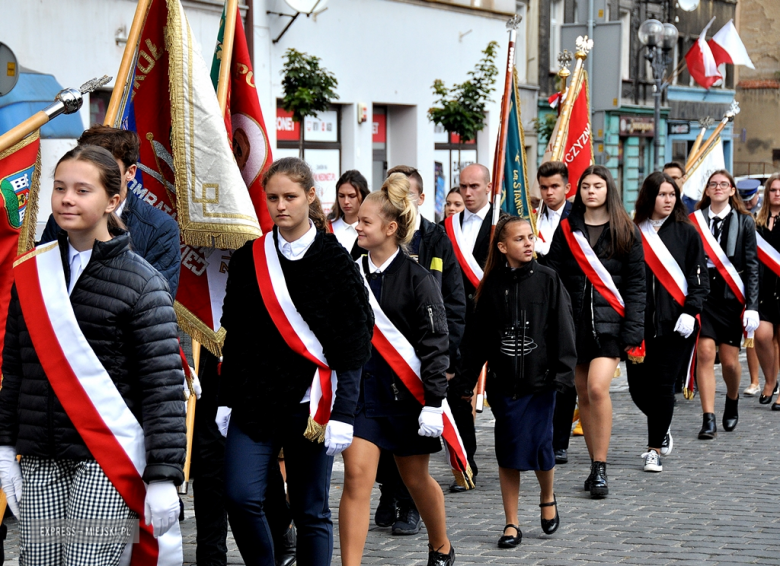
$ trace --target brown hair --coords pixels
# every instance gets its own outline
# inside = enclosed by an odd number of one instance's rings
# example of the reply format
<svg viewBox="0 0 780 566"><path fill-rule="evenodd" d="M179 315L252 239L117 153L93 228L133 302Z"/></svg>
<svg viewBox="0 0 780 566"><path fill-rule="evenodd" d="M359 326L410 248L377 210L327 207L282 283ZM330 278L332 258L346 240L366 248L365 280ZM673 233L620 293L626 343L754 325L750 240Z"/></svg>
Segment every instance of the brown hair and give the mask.
<svg viewBox="0 0 780 566"><path fill-rule="evenodd" d="M343 217L343 213L340 207L338 199L338 191L341 186L347 183L351 185L357 190L359 199L359 205L366 197L370 192L366 178L357 170L348 170L340 177L336 184L336 199L333 208L327 216L328 221L333 221Z"/></svg>
<svg viewBox="0 0 780 566"><path fill-rule="evenodd" d="M726 177L734 190L734 194L731 195L729 199L729 203L731 207L741 214L749 214L745 207L743 202L736 189L736 183L732 175L724 169L720 169L713 172L709 177L704 188L701 199L696 205L696 210L703 210L711 205L711 199L707 194L706 190L713 177L716 175L721 175Z"/></svg>
<svg viewBox="0 0 780 566"><path fill-rule="evenodd" d="M634 222L638 225L651 217L655 207L656 200L662 184L667 183L673 187L676 199L673 209L670 215L675 222L685 222L690 223L685 206L681 199L681 192L679 188L672 178L668 174L661 172L653 172L645 179L640 190L635 206Z"/></svg>
<svg viewBox="0 0 780 566"><path fill-rule="evenodd" d="M548 178L557 175L561 176L565 184L568 183L568 169L564 162L558 161L549 161L541 164L537 172L537 181L542 177Z"/></svg>
<svg viewBox="0 0 780 566"><path fill-rule="evenodd" d="M420 194L423 194L424 190L423 185L423 180L419 172L416 168L410 166L404 165L398 165L390 169L387 173L388 176L394 173L400 173L405 174L407 178L415 180L419 188Z"/></svg>
<svg viewBox="0 0 780 566"><path fill-rule="evenodd" d="M85 130L77 141L78 145L93 145L101 147L109 151L115 159L120 159L127 169L139 161L140 141L138 135L134 132L110 127L98 124L95 124L87 130Z"/></svg>
<svg viewBox="0 0 780 566"><path fill-rule="evenodd" d="M601 165L591 165L580 176L576 193L571 212L578 211L584 213L586 208L581 195L581 187L584 179L590 175L595 175L606 181L607 195L605 204L609 214L610 248L610 258L614 255L623 256L628 255L634 242L634 226L623 205L621 197L609 169Z"/></svg>
<svg viewBox="0 0 780 566"><path fill-rule="evenodd" d="M395 221L398 225L396 233L396 240L399 245L407 245L413 237L417 214L417 208L412 204L409 194L410 183L407 177L402 173L393 173L386 180L379 191L373 192L367 196L364 202L376 202L379 206L381 215L387 223Z"/></svg>
<svg viewBox="0 0 780 566"><path fill-rule="evenodd" d="M55 167L55 173L61 163L72 160L90 163L98 170L100 183L110 198L121 194L122 176L118 165L113 155L107 150L102 147L94 145L78 145L62 156ZM114 233L121 231L126 231L126 227L113 210L109 215L107 221L109 232Z"/></svg>
<svg viewBox="0 0 780 566"><path fill-rule="evenodd" d="M519 223L525 223L532 227L531 223L528 219L516 216L508 216L499 220L496 226L494 235L491 239L488 257L485 266L482 279L475 293L475 302L479 301L484 287L489 278L493 276L495 270L501 267L506 261L506 255L498 249L498 244L504 241L506 227L512 224Z"/></svg>
<svg viewBox="0 0 780 566"><path fill-rule="evenodd" d="M308 164L300 158L292 157L287 157L276 161L263 173L262 185L266 187L271 178L275 175L280 174L284 175L293 182L299 185L306 195L315 185L314 176ZM319 199L315 192L314 200L309 204L309 218L318 230L326 230L327 222Z"/></svg>
<svg viewBox="0 0 780 566"><path fill-rule="evenodd" d="M766 227L768 223L770 211L770 195L769 195L772 183L776 181L780 180L780 173L774 173L765 181L764 185L762 206L756 217L756 225L759 227Z"/></svg>
<svg viewBox="0 0 780 566"><path fill-rule="evenodd" d="M686 175L686 171L684 165L683 166L680 162L674 161L667 163L663 166L662 171L664 172L668 169L676 168L680 170L684 176Z"/></svg>

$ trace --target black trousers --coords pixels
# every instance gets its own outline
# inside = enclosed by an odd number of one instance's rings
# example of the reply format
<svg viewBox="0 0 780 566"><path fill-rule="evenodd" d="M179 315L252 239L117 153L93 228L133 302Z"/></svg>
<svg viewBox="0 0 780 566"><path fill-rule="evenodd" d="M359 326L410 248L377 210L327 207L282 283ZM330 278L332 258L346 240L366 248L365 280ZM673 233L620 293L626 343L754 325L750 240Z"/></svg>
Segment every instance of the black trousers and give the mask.
<svg viewBox="0 0 780 566"><path fill-rule="evenodd" d="M381 497L393 497L399 507L407 507L416 508L412 498L400 475L395 459L392 453L386 450L382 450L379 461L376 480L380 485Z"/></svg>
<svg viewBox="0 0 780 566"><path fill-rule="evenodd" d="M647 447L660 447L672 421L674 409L674 387L681 373L686 371L695 339L696 330L687 340L676 333L666 336L645 339L646 353L645 361L638 365L627 361L627 378L631 397L635 404L647 417L648 437Z"/></svg>
<svg viewBox="0 0 780 566"><path fill-rule="evenodd" d="M468 461L474 477L478 475L478 468L475 459L475 454L477 447L475 426L471 403L461 398L459 391L452 392L448 391L447 398L457 427L465 448Z"/></svg>
<svg viewBox="0 0 780 566"><path fill-rule="evenodd" d="M553 417L553 449L557 451L563 449L567 451L571 434L573 414L575 410L577 398L576 388L572 387L562 392L556 392L556 396L555 407Z"/></svg>

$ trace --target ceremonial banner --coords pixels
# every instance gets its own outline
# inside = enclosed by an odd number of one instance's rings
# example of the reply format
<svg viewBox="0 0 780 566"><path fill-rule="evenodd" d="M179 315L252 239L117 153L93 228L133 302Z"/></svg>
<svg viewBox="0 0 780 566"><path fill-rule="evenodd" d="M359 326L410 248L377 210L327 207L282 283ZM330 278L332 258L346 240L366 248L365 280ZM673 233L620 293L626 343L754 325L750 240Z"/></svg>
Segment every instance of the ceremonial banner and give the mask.
<svg viewBox="0 0 780 566"><path fill-rule="evenodd" d="M567 136L561 161L567 165L571 187L567 199L575 195L580 177L583 171L593 163L593 155L587 75L583 72L584 78L572 108L570 119L567 125Z"/></svg>
<svg viewBox="0 0 780 566"><path fill-rule="evenodd" d="M13 263L16 257L34 247L35 231L37 218L40 169L40 143L39 132L35 132L7 150L0 153L0 192L2 207L0 214L0 367L2 367L2 354L11 289L14 281L13 270Z"/></svg>
<svg viewBox="0 0 780 566"><path fill-rule="evenodd" d="M261 176L273 161L271 148L268 142L267 131L256 88L254 75L241 17L239 12L236 18L228 97L225 119L232 145L232 149L248 191L263 232L272 230L273 222L268 212ZM225 17L224 10L211 69L211 81L216 91L218 83L224 33Z"/></svg>
<svg viewBox="0 0 780 566"><path fill-rule="evenodd" d="M528 186L524 133L522 126L519 96L517 89L517 74L514 70L509 107L508 126L506 140L506 154L501 205L502 209L511 215L523 217L530 220L535 234L535 217L531 205Z"/></svg>
<svg viewBox="0 0 780 566"><path fill-rule="evenodd" d="M722 142L719 137L710 147L701 159L696 162L688 172L686 181L682 189L682 193L686 196L696 201L701 199L706 184L710 176L717 170L722 170L726 168Z"/></svg>
<svg viewBox="0 0 780 566"><path fill-rule="evenodd" d="M135 60L124 94L121 113L121 127L137 131L142 141L137 178L129 184L129 189L138 197L178 219L182 238L182 269L175 307L182 328L216 355L220 355L225 332L219 325L230 253L219 248L234 249L261 235L253 204L230 147L223 117L204 61L195 49L192 34L179 0L152 0L140 38Z"/></svg>

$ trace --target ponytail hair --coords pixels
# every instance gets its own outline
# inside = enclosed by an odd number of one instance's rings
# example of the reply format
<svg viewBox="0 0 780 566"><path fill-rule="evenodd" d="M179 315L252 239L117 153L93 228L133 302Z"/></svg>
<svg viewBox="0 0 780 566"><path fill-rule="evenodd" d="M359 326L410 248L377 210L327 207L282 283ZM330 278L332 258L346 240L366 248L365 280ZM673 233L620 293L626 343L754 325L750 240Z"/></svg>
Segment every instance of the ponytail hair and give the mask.
<svg viewBox="0 0 780 566"><path fill-rule="evenodd" d="M519 223L525 223L532 226L528 219L516 216L508 216L499 220L496 226L495 233L491 240L488 258L485 265L483 277L475 292L475 303L479 301L486 281L491 278L496 270L506 263L506 256L498 249L498 244L504 241L506 227L512 224Z"/></svg>
<svg viewBox="0 0 780 566"><path fill-rule="evenodd" d="M396 222L398 226L395 236L398 244L402 246L406 245L412 240L418 212L409 195L410 184L408 178L402 173L393 173L386 180L379 191L372 192L365 198L364 202L376 202L380 208L380 214L386 222Z"/></svg>
<svg viewBox="0 0 780 566"><path fill-rule="evenodd" d="M287 157L276 161L264 172L261 184L265 187L273 176L280 174L284 175L293 182L299 185L306 195L315 186L314 176L309 165L303 160L296 157ZM318 230L326 231L327 227L327 221L322 208L321 202L315 192L314 200L309 204L309 218Z"/></svg>
<svg viewBox="0 0 780 566"><path fill-rule="evenodd" d="M57 163L55 171L61 163L72 160L88 162L98 169L100 183L110 199L116 195L121 195L122 175L118 164L112 153L102 147L94 145L79 145L64 154ZM107 221L108 230L112 234L128 230L116 213L112 211L109 215Z"/></svg>

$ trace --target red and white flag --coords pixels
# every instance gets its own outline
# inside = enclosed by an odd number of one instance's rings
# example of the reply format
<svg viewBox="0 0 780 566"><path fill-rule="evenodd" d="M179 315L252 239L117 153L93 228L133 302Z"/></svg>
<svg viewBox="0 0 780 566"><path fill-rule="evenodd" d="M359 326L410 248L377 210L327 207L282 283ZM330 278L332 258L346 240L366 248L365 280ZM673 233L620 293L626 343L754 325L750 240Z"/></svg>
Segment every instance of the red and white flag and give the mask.
<svg viewBox="0 0 780 566"><path fill-rule="evenodd" d="M755 68L745 47L734 25L733 20L730 20L707 42L717 66L726 63L736 65L743 65L753 69Z"/></svg>
<svg viewBox="0 0 780 566"><path fill-rule="evenodd" d="M567 199L575 195L580 177L583 171L593 163L593 154L591 130L588 85L588 79L586 75L573 105L567 127L567 135L562 160L567 165L571 187Z"/></svg>
<svg viewBox="0 0 780 566"><path fill-rule="evenodd" d="M686 63L690 74L696 82L701 86L708 89L722 77L718 70L718 64L706 40L706 34L715 19L713 17L703 30L697 40L685 56Z"/></svg>

